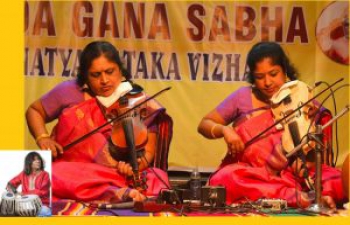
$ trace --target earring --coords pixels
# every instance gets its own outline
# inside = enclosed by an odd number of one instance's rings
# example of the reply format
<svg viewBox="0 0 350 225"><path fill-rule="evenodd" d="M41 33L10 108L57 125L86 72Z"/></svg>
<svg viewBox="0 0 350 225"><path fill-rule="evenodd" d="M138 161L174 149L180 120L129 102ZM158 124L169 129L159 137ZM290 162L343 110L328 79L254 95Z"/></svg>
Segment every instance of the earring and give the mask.
<svg viewBox="0 0 350 225"><path fill-rule="evenodd" d="M285 74L285 82L289 82L290 80L287 74Z"/></svg>
<svg viewBox="0 0 350 225"><path fill-rule="evenodd" d="M86 90L85 91L89 90L89 86L85 83L82 87L82 90Z"/></svg>

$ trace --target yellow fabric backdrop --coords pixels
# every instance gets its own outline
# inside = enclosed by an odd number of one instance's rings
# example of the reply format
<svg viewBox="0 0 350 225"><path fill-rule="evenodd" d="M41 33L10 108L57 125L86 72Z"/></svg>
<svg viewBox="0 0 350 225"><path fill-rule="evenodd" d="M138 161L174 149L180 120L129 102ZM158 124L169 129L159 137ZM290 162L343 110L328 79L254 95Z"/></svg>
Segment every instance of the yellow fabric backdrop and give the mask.
<svg viewBox="0 0 350 225"><path fill-rule="evenodd" d="M102 39L112 42L118 49L135 82L143 86L148 94L152 94L167 86L172 86L171 90L159 97L158 101L166 107L174 122L174 134L169 157L170 170L185 170L198 166L203 171L211 171L218 165L225 152L223 140L208 141L197 133L197 126L202 117L211 110L228 95L239 87L246 84L244 77L246 55L252 45L261 40L277 41L281 44L301 74L300 79L311 85L316 81L324 80L330 83L342 77L349 83L348 63L342 64L334 61L324 54L316 40L316 30L319 19L331 2L309 2L305 1L295 2L234 2L226 1L200 2L183 2L173 1L141 2L61 2L53 1L41 2L25 1L25 47L24 51L25 73L25 107L62 81L75 78L78 54L88 42ZM342 161L349 148L349 114L339 120L340 155L338 161L338 166ZM349 90L345 89L336 92L338 109L342 109L349 101ZM26 127L25 134L25 146L28 150L37 148ZM329 109L334 110L329 100L326 105ZM349 7L347 3L341 7Z"/></svg>

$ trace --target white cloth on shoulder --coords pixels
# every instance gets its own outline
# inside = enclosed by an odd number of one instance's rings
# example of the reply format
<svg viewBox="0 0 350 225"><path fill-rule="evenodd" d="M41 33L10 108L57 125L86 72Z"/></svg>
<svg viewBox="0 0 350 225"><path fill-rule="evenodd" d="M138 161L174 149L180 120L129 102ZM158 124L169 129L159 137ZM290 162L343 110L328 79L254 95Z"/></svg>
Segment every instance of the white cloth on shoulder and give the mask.
<svg viewBox="0 0 350 225"><path fill-rule="evenodd" d="M96 97L101 104L107 108L111 106L114 103L122 96L123 96L129 92L133 89L131 84L129 83L131 82L122 82L110 96L106 97L100 96L96 96Z"/></svg>

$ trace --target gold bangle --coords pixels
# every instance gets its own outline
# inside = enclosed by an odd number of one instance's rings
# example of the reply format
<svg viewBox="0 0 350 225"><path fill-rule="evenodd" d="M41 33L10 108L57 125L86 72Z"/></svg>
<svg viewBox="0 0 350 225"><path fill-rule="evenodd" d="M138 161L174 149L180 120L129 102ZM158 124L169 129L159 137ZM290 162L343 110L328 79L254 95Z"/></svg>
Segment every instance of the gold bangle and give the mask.
<svg viewBox="0 0 350 225"><path fill-rule="evenodd" d="M212 138L217 138L214 132L214 129L218 126L220 125L217 123L215 124L211 127L211 131L210 131Z"/></svg>
<svg viewBox="0 0 350 225"><path fill-rule="evenodd" d="M36 137L35 142L37 142L42 139L45 138L50 137L50 135L46 133L44 133Z"/></svg>

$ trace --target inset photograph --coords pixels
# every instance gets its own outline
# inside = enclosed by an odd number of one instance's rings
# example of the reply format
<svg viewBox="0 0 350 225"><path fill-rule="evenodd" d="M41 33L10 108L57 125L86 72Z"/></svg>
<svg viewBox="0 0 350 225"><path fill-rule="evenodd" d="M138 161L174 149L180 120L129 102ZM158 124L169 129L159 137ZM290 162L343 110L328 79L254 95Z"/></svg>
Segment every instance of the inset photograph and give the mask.
<svg viewBox="0 0 350 225"><path fill-rule="evenodd" d="M0 216L19 216L30 217L41 216L43 217L52 215L51 210L51 151L18 151L12 150L10 151L0 151L0 192L1 196L0 205Z"/></svg>

